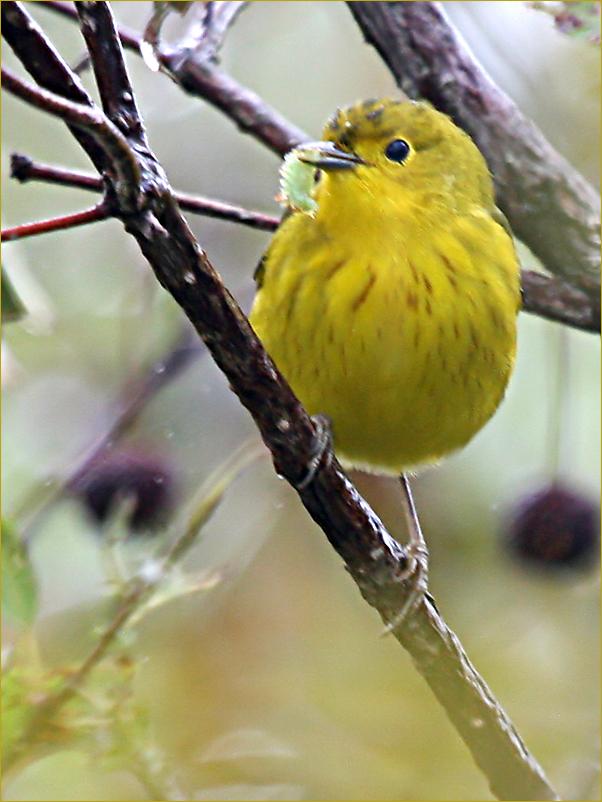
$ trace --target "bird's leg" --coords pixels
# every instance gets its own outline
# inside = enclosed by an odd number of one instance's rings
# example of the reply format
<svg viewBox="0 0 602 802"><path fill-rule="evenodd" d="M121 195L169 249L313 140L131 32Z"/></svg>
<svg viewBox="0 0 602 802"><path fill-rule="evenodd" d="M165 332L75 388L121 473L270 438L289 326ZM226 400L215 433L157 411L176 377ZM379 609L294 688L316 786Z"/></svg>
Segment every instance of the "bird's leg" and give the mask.
<svg viewBox="0 0 602 802"><path fill-rule="evenodd" d="M410 612L417 608L422 601L428 588L428 561L429 555L427 545L423 535L413 499L409 481L406 475L402 473L399 478L402 490L402 503L408 530L408 543L405 548L408 562L407 566L401 575L399 579L408 585L408 595L401 609L393 619L387 625L383 634L387 634L402 624Z"/></svg>
<svg viewBox="0 0 602 802"><path fill-rule="evenodd" d="M298 491L305 489L313 479L324 456L331 449L332 443L332 428L330 418L324 414L319 413L311 417L316 429L316 433L312 447L313 454L308 464L306 476L299 482L295 486Z"/></svg>

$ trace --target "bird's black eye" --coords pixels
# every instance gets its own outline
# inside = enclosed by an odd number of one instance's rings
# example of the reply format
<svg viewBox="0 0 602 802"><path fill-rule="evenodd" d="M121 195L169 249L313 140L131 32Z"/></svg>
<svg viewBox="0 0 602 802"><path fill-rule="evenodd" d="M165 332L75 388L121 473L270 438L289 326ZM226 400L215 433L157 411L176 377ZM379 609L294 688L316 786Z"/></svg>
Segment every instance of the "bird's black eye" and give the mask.
<svg viewBox="0 0 602 802"><path fill-rule="evenodd" d="M395 139L388 144L385 150L385 156L390 160L401 164L405 161L410 152L410 146L407 141L400 139Z"/></svg>

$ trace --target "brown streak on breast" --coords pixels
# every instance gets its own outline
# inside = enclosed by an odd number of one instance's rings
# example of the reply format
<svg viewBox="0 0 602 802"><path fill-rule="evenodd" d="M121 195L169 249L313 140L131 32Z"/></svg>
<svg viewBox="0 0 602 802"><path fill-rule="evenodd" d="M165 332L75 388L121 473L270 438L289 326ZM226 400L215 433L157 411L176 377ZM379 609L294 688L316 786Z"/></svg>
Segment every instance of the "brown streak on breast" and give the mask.
<svg viewBox="0 0 602 802"><path fill-rule="evenodd" d="M325 275L325 280L330 280L341 268L345 266L346 261L344 259L334 263L328 270Z"/></svg>
<svg viewBox="0 0 602 802"><path fill-rule="evenodd" d="M414 281L418 284L419 281L419 277L418 272L413 263L409 258L408 260L408 265L412 274Z"/></svg>
<svg viewBox="0 0 602 802"><path fill-rule="evenodd" d="M415 293L410 291L406 296L406 302L408 307L412 309L416 309L418 305L418 298Z"/></svg>
<svg viewBox="0 0 602 802"><path fill-rule="evenodd" d="M351 304L351 309L353 312L357 311L360 306L365 302L370 292L376 281L376 276L369 266L368 271L369 277L367 282L360 294L355 298Z"/></svg>
<svg viewBox="0 0 602 802"><path fill-rule="evenodd" d="M457 269L445 254L438 252L439 256L445 265L447 269L446 274L449 281L451 285L455 288L458 286L455 277L457 274Z"/></svg>

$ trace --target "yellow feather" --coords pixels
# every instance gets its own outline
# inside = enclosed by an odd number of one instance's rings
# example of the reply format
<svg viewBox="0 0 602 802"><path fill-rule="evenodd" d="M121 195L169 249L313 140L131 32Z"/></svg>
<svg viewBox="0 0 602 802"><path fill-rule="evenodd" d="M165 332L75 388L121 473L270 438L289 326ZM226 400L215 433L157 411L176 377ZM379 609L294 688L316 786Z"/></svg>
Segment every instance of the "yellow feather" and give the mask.
<svg viewBox="0 0 602 802"><path fill-rule="evenodd" d="M425 103L384 99L358 104L337 114L324 130L323 139L357 158L357 163L334 164L331 156L316 149L315 167L321 171L311 195L317 206L310 215L294 210L280 225L264 258L261 281L250 319L264 345L310 413L326 413L332 420L335 449L345 463L377 472L398 473L438 459L465 445L491 417L501 401L514 363L517 313L520 304L519 271L513 243L494 205L492 182L484 160L473 142L445 116ZM391 142L400 140L408 146L407 156L398 161L386 154L403 157L405 145L387 149Z"/></svg>

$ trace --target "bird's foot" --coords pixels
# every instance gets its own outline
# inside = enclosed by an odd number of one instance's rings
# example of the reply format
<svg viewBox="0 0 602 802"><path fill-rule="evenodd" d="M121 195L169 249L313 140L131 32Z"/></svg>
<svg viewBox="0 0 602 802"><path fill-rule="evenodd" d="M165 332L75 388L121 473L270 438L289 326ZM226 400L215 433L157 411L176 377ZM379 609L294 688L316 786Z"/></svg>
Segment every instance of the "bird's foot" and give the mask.
<svg viewBox="0 0 602 802"><path fill-rule="evenodd" d="M313 480L319 467L326 455L327 459L332 452L332 428L331 419L327 415L319 413L311 417L316 429L314 441L312 445L312 455L307 466L307 473L295 486L298 491L304 490Z"/></svg>
<svg viewBox="0 0 602 802"><path fill-rule="evenodd" d="M401 608L387 624L383 631L382 636L387 635L405 623L410 616L419 608L428 592L428 552L426 548L421 546L417 547L411 543L406 547L407 562L406 566L400 574L399 581L403 584L407 594Z"/></svg>
<svg viewBox="0 0 602 802"><path fill-rule="evenodd" d="M403 500L405 515L409 533L408 544L405 548L407 561L406 565L399 575L399 581L404 584L407 594L400 610L387 625L382 634L386 635L403 624L407 619L409 615L416 611L423 601L428 589L429 554L426 542L423 535L408 481L406 476L402 474L400 478L403 494Z"/></svg>

